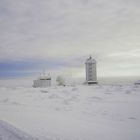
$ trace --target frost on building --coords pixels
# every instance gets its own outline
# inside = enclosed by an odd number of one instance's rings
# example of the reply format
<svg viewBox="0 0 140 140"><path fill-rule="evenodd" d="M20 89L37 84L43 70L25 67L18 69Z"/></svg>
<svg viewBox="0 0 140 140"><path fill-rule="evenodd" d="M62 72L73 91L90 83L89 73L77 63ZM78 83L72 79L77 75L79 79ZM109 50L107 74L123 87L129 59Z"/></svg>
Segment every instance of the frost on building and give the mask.
<svg viewBox="0 0 140 140"><path fill-rule="evenodd" d="M86 83L89 84L97 84L97 79L96 66L96 60L94 59L90 56L86 61L85 63L86 69Z"/></svg>
<svg viewBox="0 0 140 140"><path fill-rule="evenodd" d="M46 77L45 71L44 73L40 75L40 77L36 80L33 81L33 87L37 88L38 87L43 88L52 86L51 85L51 77L49 73Z"/></svg>

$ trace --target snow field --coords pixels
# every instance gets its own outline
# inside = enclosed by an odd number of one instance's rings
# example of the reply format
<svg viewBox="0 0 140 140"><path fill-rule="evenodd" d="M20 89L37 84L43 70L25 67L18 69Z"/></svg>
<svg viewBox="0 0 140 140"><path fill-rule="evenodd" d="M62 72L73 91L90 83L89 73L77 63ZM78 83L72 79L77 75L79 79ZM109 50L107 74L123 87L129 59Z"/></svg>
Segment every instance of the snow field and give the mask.
<svg viewBox="0 0 140 140"><path fill-rule="evenodd" d="M90 86L83 85L79 86L54 87L46 88L25 88L21 87L11 88L0 87L0 120L6 121L23 131L41 140L94 140L119 140L138 140L140 137L140 113L139 109L140 103L140 86L128 85L100 85Z"/></svg>

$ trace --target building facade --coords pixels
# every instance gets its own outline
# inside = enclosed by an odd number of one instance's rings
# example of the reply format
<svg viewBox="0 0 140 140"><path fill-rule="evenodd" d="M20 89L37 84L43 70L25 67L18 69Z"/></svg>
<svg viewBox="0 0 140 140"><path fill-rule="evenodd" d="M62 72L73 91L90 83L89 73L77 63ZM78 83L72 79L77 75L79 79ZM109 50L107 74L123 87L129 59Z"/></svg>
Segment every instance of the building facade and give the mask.
<svg viewBox="0 0 140 140"><path fill-rule="evenodd" d="M44 73L43 75L38 78L38 79L33 81L33 87L37 88L38 87L43 88L52 86L51 85L51 76L50 75L46 76L45 75Z"/></svg>
<svg viewBox="0 0 140 140"><path fill-rule="evenodd" d="M97 78L96 65L96 60L94 59L90 56L86 61L85 63L86 71L86 83L89 84L97 84Z"/></svg>

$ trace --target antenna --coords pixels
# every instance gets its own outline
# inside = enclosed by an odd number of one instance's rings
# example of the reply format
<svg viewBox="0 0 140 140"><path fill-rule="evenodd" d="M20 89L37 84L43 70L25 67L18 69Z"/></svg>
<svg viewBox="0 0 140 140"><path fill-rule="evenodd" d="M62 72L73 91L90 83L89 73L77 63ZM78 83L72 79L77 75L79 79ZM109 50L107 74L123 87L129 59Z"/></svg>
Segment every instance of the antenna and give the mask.
<svg viewBox="0 0 140 140"><path fill-rule="evenodd" d="M46 74L45 69L43 69L43 76L47 75Z"/></svg>

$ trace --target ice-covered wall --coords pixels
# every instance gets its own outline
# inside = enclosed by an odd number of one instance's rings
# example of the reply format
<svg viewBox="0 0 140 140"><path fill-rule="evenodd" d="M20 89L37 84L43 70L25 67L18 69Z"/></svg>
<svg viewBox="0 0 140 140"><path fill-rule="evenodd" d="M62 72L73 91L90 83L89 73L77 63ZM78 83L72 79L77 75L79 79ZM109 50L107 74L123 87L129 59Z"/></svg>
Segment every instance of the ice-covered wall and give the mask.
<svg viewBox="0 0 140 140"><path fill-rule="evenodd" d="M33 83L33 87L50 87L51 85L51 79L37 79L39 80L34 80Z"/></svg>
<svg viewBox="0 0 140 140"><path fill-rule="evenodd" d="M86 61L85 66L86 64L86 82L89 84L96 84L97 83L97 79L96 68L96 60L91 57L89 57Z"/></svg>

